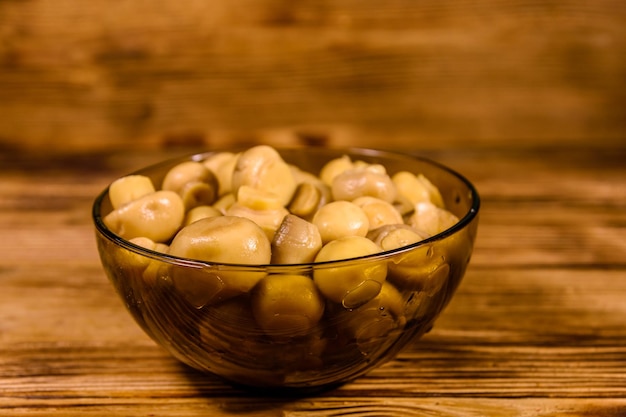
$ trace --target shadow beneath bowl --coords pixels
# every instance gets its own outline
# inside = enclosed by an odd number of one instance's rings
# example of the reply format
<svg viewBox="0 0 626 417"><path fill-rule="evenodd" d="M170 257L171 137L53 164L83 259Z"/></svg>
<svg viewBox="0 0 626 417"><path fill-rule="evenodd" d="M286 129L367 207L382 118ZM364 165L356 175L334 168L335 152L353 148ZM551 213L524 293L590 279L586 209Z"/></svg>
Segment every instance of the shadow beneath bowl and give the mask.
<svg viewBox="0 0 626 417"><path fill-rule="evenodd" d="M272 387L266 388L246 385L226 380L217 375L196 370L180 362L179 366L181 374L188 382L190 391L194 391L196 398L210 400L211 407L219 407L220 411L235 414L244 414L286 409L292 403L321 395L336 396L331 393L347 383L340 383L321 387L299 388Z"/></svg>

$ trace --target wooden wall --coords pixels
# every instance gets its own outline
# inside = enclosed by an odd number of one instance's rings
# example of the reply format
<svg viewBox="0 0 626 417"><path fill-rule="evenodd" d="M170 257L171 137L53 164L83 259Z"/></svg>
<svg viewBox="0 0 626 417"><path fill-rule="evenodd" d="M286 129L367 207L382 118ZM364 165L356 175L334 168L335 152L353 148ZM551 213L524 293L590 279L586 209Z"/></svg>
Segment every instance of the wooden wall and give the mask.
<svg viewBox="0 0 626 417"><path fill-rule="evenodd" d="M626 140L626 2L622 0L430 0L184 0L0 0L0 150L95 151L132 147L219 146L232 142L306 143L421 149L436 149L443 146L492 147L505 141L514 146L613 146Z"/></svg>

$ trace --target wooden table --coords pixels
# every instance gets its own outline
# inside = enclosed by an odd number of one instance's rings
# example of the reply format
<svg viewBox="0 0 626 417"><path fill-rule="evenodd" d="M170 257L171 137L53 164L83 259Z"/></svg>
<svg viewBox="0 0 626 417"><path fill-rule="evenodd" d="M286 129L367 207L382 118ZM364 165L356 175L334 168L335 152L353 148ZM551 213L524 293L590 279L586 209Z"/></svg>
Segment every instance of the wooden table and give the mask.
<svg viewBox="0 0 626 417"><path fill-rule="evenodd" d="M464 173L479 188L483 201L478 239L470 268L454 299L430 333L404 351L395 360L346 386L311 397L270 397L233 388L212 375L202 375L179 364L143 334L129 316L100 267L89 210L94 197L108 182L120 175L172 154L172 150L61 154L30 152L0 153L0 415L59 416L75 415L138 416L379 416L626 416L626 147L594 145L569 149L558 147L507 147L503 141L500 147L439 149L422 153Z"/></svg>

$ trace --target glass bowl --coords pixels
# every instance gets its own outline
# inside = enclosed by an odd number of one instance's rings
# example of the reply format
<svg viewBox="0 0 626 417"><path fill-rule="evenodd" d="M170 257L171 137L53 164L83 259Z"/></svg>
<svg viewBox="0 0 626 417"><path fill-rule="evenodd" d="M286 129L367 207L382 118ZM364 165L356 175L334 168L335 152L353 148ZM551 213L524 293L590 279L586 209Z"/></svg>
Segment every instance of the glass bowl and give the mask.
<svg viewBox="0 0 626 417"><path fill-rule="evenodd" d="M320 389L348 382L393 359L402 348L428 332L455 292L470 261L478 224L479 196L473 185L460 174L433 161L409 155L370 149L276 148L285 161L315 174L330 160L346 155L353 159L383 165L389 174L406 171L426 176L439 190L447 209L459 218L458 222L444 231L413 244L396 249L356 258L315 263L282 265L250 265L220 264L177 257L144 248L118 236L107 227L103 219L112 209L107 187L94 201L93 212L98 252L105 272L133 318L150 337L177 359L198 370L215 374L234 384L267 388ZM207 287L233 277L258 280L270 277L274 285L286 285L282 295L288 303L309 303L315 288L311 278L320 273L338 282L349 276L368 276L373 270L384 274L382 284L373 290L377 295L362 302L339 302L321 298L323 314L314 325L297 327L300 317L285 317L282 327L269 328L259 326L253 311L255 289L228 297L218 302L208 302L202 291ZM160 184L169 169L185 160L202 161L214 151L164 161L133 173L150 177L155 184Z"/></svg>

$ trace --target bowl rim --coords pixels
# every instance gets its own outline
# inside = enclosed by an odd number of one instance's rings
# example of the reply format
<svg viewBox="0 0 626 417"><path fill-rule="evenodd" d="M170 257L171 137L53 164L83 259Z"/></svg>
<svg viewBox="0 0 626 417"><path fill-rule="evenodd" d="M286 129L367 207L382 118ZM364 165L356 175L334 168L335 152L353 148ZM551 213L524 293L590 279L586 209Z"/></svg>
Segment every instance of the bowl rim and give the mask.
<svg viewBox="0 0 626 417"><path fill-rule="evenodd" d="M134 253L170 264L198 269L256 271L283 273L287 270L292 271L309 271L316 269L336 267L357 262L379 262L389 258L444 239L467 227L478 215L481 203L480 196L475 186L466 177L455 170L441 163L414 153L370 148L357 147L273 146L278 152L285 151L303 151L311 148L321 151L341 152L354 156L406 158L430 165L451 175L462 182L467 188L470 194L470 206L464 216L455 224L442 232L408 245L398 248L367 255L328 261L293 264L245 264L213 262L181 257L145 248L119 236L110 230L104 223L101 211L102 202L109 193L110 184L95 197L92 206L92 218L97 232L114 244L124 248ZM176 156L138 169L125 175L132 175L171 164L177 160L183 162L187 160L200 161L212 154L223 152L236 152L250 147L228 147Z"/></svg>

